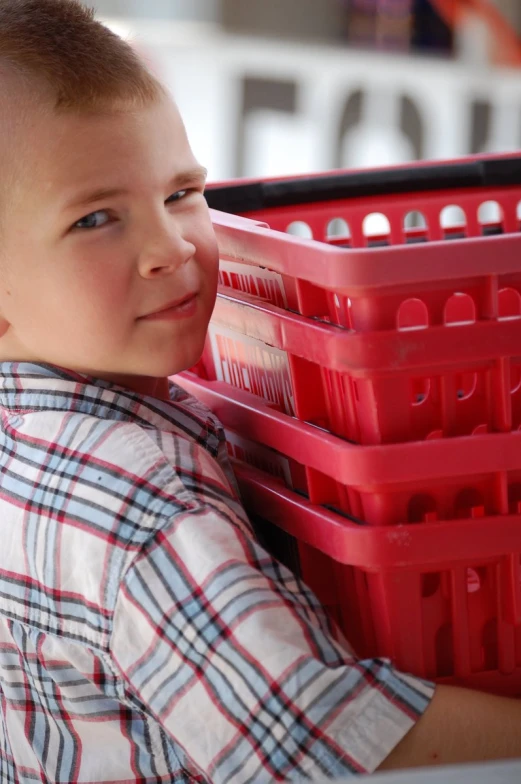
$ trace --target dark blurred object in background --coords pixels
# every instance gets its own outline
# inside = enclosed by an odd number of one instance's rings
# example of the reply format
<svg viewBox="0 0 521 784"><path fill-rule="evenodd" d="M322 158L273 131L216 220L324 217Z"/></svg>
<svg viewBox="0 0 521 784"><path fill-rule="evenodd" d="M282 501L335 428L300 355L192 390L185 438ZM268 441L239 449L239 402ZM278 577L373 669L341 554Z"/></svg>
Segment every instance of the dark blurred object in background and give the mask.
<svg viewBox="0 0 521 784"><path fill-rule="evenodd" d="M231 32L326 43L347 42L353 46L398 52L419 52L449 54L453 53L453 35L428 0L261 0L221 0L221 20L224 28Z"/></svg>
<svg viewBox="0 0 521 784"><path fill-rule="evenodd" d="M441 18L428 0L414 0L413 9L413 15L414 21L412 35L412 49L416 51L420 51L428 53L453 53L454 47L454 37L453 33Z"/></svg>
<svg viewBox="0 0 521 784"><path fill-rule="evenodd" d="M453 35L428 0L342 0L348 15L348 41L355 46L372 47L387 51L442 53L451 54L453 50Z"/></svg>
<svg viewBox="0 0 521 784"><path fill-rule="evenodd" d="M381 50L406 52L410 49L413 25L413 0L349 0L347 4L348 18L348 41L356 46L374 47Z"/></svg>
<svg viewBox="0 0 521 784"><path fill-rule="evenodd" d="M337 0L221 0L221 19L224 27L228 32L253 35L263 37L280 38L327 43L345 41L347 29L348 14L344 3Z"/></svg>

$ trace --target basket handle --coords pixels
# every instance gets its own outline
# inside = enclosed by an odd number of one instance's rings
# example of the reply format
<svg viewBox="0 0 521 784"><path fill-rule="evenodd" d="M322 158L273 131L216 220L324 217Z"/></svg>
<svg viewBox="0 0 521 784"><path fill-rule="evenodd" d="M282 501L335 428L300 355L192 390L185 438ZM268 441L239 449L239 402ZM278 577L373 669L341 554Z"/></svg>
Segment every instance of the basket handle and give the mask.
<svg viewBox="0 0 521 784"><path fill-rule="evenodd" d="M352 170L269 180L241 181L242 180L211 184L206 188L205 197L210 208L235 215L245 215L271 208L342 199L353 199L371 196L381 196L453 189L503 187L521 184L521 157L518 152L500 155L480 155L463 157L457 160L373 169Z"/></svg>

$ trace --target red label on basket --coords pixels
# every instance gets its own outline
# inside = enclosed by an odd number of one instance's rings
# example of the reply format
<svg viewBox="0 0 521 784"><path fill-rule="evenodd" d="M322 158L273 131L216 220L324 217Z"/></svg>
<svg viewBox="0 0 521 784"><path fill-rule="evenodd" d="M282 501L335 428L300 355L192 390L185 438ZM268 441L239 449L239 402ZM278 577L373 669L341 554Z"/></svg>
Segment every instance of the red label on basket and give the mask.
<svg viewBox="0 0 521 784"><path fill-rule="evenodd" d="M232 432L226 430L225 433L229 452L231 456L238 460L249 464L283 480L287 487L293 488L290 466L288 459L271 449L243 438Z"/></svg>
<svg viewBox="0 0 521 784"><path fill-rule="evenodd" d="M289 363L287 353L255 339L235 332L225 327L211 323L208 332L217 379L254 394L281 407L284 412L294 416L295 412Z"/></svg>
<svg viewBox="0 0 521 784"><path fill-rule="evenodd" d="M287 308L288 304L282 276L275 272L254 265L221 260L219 267L219 283L230 288L252 295L277 306Z"/></svg>

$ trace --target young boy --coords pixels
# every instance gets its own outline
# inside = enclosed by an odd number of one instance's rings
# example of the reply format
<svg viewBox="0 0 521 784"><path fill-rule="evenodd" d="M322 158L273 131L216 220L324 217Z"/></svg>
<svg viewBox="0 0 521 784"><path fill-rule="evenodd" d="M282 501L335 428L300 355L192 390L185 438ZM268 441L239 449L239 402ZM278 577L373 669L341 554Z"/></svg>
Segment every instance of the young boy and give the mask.
<svg viewBox="0 0 521 784"><path fill-rule="evenodd" d="M0 461L0 782L265 782L339 776L392 767L521 755L521 703L455 689L437 688L395 671L386 660L358 661L331 639L320 609L310 592L257 545L237 495L220 428L211 414L165 379L197 362L216 295L218 254L204 197L204 173L191 152L178 112L166 93L125 44L97 22L76 0L3 0L0 9L0 237Z"/></svg>

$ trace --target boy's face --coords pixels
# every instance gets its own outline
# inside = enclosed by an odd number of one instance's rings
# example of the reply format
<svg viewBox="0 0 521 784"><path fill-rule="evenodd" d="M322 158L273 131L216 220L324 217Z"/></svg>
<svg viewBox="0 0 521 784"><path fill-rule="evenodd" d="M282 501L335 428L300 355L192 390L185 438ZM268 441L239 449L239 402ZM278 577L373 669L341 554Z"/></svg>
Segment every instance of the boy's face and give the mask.
<svg viewBox="0 0 521 784"><path fill-rule="evenodd" d="M216 294L218 262L217 248L203 192L204 176L190 149L179 113L171 100L164 99L148 108L87 117L39 113L20 131L25 139L13 140L13 150L23 150L23 172L0 228L0 359L47 362L139 388L146 377L164 377L192 366L200 356ZM157 314L173 302L174 307Z"/></svg>

